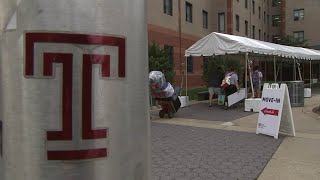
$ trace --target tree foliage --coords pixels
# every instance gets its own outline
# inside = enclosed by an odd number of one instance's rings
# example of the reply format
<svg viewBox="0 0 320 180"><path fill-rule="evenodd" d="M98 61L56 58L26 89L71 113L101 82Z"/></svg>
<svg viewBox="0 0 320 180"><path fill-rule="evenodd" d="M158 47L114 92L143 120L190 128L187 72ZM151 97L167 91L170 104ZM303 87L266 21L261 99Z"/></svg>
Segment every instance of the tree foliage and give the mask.
<svg viewBox="0 0 320 180"><path fill-rule="evenodd" d="M234 58L231 57L233 56L226 55L224 56L206 57L205 57L203 70L203 74L202 78L205 83L208 84L208 76L219 67L221 67L223 71L224 72L228 71L232 66L234 68L236 73L240 76L240 73L243 72L243 68L240 64L240 61Z"/></svg>
<svg viewBox="0 0 320 180"><path fill-rule="evenodd" d="M149 72L154 71L159 71L163 72L165 76L167 81L172 83L173 81L174 76L173 67L173 62L170 62L169 60L169 56L165 49L160 47L157 43L153 42L151 44L150 43L148 48L149 66Z"/></svg>
<svg viewBox="0 0 320 180"><path fill-rule="evenodd" d="M281 38L281 40L279 40L279 44L290 46L303 47L308 47L307 41L309 40L302 40L292 37L294 36L288 35L286 36Z"/></svg>

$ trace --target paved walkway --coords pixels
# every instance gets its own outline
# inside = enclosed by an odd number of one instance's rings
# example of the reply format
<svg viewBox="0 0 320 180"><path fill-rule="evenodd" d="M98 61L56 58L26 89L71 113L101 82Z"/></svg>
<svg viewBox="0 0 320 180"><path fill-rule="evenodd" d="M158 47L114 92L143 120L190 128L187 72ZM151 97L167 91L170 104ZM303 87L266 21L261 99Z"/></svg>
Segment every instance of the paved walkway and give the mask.
<svg viewBox="0 0 320 180"><path fill-rule="evenodd" d="M249 116L253 114L252 112L247 112L243 111L244 107L244 104L240 104L235 108L231 108L227 110L225 110L223 106L214 105L213 107L208 107L208 103L205 101L206 102L201 102L197 104L192 105L192 109L191 112L189 108L182 108L176 116L178 118L202 120L211 121L220 121L227 122L235 120L244 117Z"/></svg>
<svg viewBox="0 0 320 180"><path fill-rule="evenodd" d="M252 133L212 129L164 124L157 123L153 123L152 128L152 168L153 180L171 180L175 179L184 180L209 180L221 179L225 180L230 179L256 179L260 174L284 138L280 137L278 140L264 136L258 136Z"/></svg>
<svg viewBox="0 0 320 180"><path fill-rule="evenodd" d="M264 180L289 179L301 179L320 180L320 115L313 113L312 109L320 104L320 95L314 95L313 97L305 100L305 107L297 108L293 108L293 113L296 132L296 137L282 137L276 140L271 137L255 134L257 120L259 114L245 113L240 109L228 110L220 110L226 113L215 113L219 108L208 109L205 104L193 105L178 112L173 119L158 119L156 110L151 111L153 123L152 127L153 149L152 159L153 179L203 179L207 180L216 179L260 179ZM188 118L185 114L191 112L194 105L195 109L202 105L204 109L200 116L194 116ZM232 116L232 112L241 112L241 115ZM200 165L194 168L187 165L193 164ZM232 162L232 167L227 164ZM207 118L202 114L208 114ZM179 164L180 170L176 168Z"/></svg>

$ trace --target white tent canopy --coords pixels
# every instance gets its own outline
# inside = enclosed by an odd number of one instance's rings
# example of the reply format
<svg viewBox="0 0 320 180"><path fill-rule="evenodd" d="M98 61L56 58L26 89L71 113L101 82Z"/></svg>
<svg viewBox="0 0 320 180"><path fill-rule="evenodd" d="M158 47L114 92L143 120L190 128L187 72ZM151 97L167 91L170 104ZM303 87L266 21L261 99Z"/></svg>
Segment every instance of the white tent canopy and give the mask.
<svg viewBox="0 0 320 180"><path fill-rule="evenodd" d="M257 40L239 36L225 34L213 32L198 41L185 51L185 56L208 56L230 54L236 54L241 52L244 53L255 53L260 54L273 55L290 58L304 59L313 60L320 60L320 51L305 48L286 46Z"/></svg>
<svg viewBox="0 0 320 180"><path fill-rule="evenodd" d="M198 41L185 51L185 57L194 56L208 56L219 55L232 54L245 53L246 61L246 74L248 70L247 64L248 58L248 53L252 53L270 55L274 56L274 71L275 83L276 81L276 71L275 56L277 56L294 59L294 67L297 59L308 60L310 61L310 80L311 78L311 60L320 60L320 51L317 50L298 47L287 46L283 45L266 42L248 38L239 36L225 34L214 32L212 33L204 37ZM188 73L185 73L186 77L186 97L187 95L187 75ZM246 75L245 85L247 88L247 77ZM310 88L311 86L311 80L310 82ZM186 72L187 72L187 65L186 68ZM186 62L187 64L187 57Z"/></svg>

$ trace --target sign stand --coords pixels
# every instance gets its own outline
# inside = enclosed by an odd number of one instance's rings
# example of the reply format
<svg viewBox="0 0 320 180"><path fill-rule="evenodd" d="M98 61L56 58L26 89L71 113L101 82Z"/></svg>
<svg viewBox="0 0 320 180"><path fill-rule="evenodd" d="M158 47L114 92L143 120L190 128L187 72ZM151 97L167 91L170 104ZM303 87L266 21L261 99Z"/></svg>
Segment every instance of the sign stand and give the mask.
<svg viewBox="0 0 320 180"><path fill-rule="evenodd" d="M288 135L295 136L295 131L292 113L287 84L281 84L280 89L278 84L275 83L270 85L270 84L265 83L263 88L262 99L260 106L259 116L256 133L259 134L263 134L267 135L272 136L277 139L278 137L279 131L283 133Z"/></svg>
<svg viewBox="0 0 320 180"><path fill-rule="evenodd" d="M280 129L279 131L284 134L289 134L287 135L295 136L295 129L293 119L292 111L291 106L288 89L286 85L287 84L283 84L285 85L285 92L283 108L280 125Z"/></svg>

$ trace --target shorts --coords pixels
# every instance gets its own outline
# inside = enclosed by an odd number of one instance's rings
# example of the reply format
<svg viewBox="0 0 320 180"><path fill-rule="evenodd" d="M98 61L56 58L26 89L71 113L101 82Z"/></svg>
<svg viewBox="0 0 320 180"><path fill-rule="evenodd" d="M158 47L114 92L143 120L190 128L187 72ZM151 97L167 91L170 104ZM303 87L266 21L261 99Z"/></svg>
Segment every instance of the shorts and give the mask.
<svg viewBox="0 0 320 180"><path fill-rule="evenodd" d="M216 94L220 95L218 94L221 94L221 89L219 88L214 87L210 87L209 86L208 91L210 95Z"/></svg>
<svg viewBox="0 0 320 180"><path fill-rule="evenodd" d="M260 82L253 82L253 88L255 91L259 91L261 88L261 86Z"/></svg>

